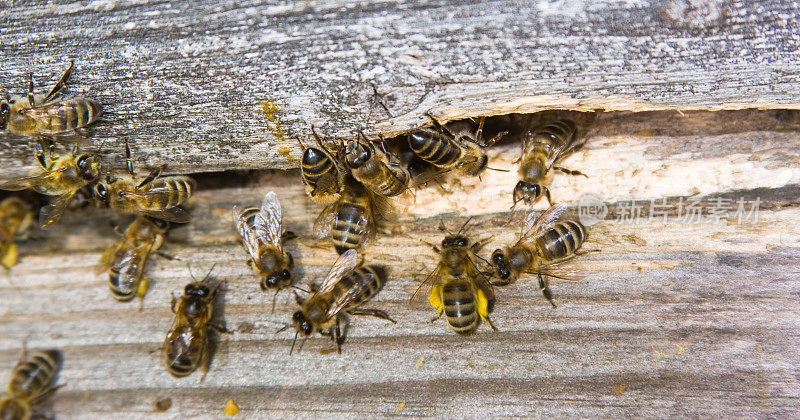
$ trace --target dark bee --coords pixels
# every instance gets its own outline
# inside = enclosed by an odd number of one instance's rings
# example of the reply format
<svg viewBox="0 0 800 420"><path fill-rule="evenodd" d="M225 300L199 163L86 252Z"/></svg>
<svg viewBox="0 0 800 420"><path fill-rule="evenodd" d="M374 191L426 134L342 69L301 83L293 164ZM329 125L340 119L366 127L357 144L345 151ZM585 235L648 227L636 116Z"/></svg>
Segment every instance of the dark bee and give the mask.
<svg viewBox="0 0 800 420"><path fill-rule="evenodd" d="M488 141L483 140L483 130L484 118L480 117L477 131L468 120L442 126L432 117L434 128L422 128L408 135L408 144L412 151L423 160L443 170L455 170L467 175L476 176L482 173L487 167L488 159L484 149L499 140L506 132L501 133Z"/></svg>
<svg viewBox="0 0 800 420"><path fill-rule="evenodd" d="M38 174L6 182L0 185L0 189L15 191L29 188L43 195L56 196L51 203L41 208L39 214L39 222L43 230L58 221L76 192L96 180L100 173L100 163L97 157L91 154L84 154L77 156L77 148L73 148L69 155L50 158L50 164L46 163L45 155L37 144L37 159L43 170Z"/></svg>
<svg viewBox="0 0 800 420"><path fill-rule="evenodd" d="M396 196L406 191L411 177L408 170L400 165L384 148L379 149L360 132L360 136L356 141L352 141L342 148L342 159L354 177L373 193L389 197ZM383 147L383 141L379 144Z"/></svg>
<svg viewBox="0 0 800 420"><path fill-rule="evenodd" d="M293 314L292 320L297 332L295 336L295 342L299 333L307 336L316 331L329 335L336 344L338 352L341 353L341 345L345 339L340 326L342 319L349 315L368 315L394 322L385 311L374 309L362 309L357 307L375 296L382 288L388 278L388 271L386 267L379 265L371 265L359 266L359 259L357 251L351 249L343 253L332 266L321 287L309 298L305 300L296 295L297 302L302 308ZM294 349L294 341L290 352Z"/></svg>
<svg viewBox="0 0 800 420"><path fill-rule="evenodd" d="M355 249L365 246L367 242L375 233L374 209L382 204L378 201L380 197L372 194L359 182L348 174L344 179L344 187L338 199L323 209L315 223L314 230L316 237L321 239L330 236L332 240L337 253L341 254L350 249Z"/></svg>
<svg viewBox="0 0 800 420"><path fill-rule="evenodd" d="M565 218L564 214L567 208L563 205L556 205L551 207L537 219L535 211L529 214L525 221L522 235L516 244L494 251L491 258L499 280L493 284L498 285L506 285L513 282L524 273L537 273L540 287L544 296L555 307L549 287L543 276L560 277L550 272L551 266L574 257L588 236L586 229L579 221Z"/></svg>
<svg viewBox="0 0 800 420"><path fill-rule="evenodd" d="M109 288L114 298L120 301L129 301L136 296L142 299L147 289L147 280L143 278L144 269L150 254L158 250L163 244L166 232L169 228L169 222L140 216L134 220L124 233L120 243L107 249L104 253L96 270L97 274L109 270Z"/></svg>
<svg viewBox="0 0 800 420"><path fill-rule="evenodd" d="M585 139L578 139L576 135L576 124L570 120L559 120L527 133L523 135L522 149L519 172L521 180L517 183L513 191L514 206L520 201L531 205L535 203L543 196L547 197L548 203L552 205L551 195L548 186L552 182L553 169L571 175L586 175L578 171L573 171L554 165L581 148L585 144Z"/></svg>
<svg viewBox="0 0 800 420"><path fill-rule="evenodd" d="M98 207L108 207L124 213L140 214L172 222L185 223L191 221L191 216L179 206L189 199L196 189L196 182L188 176L169 176L159 177L161 168L151 171L149 175L137 184L134 180L135 176L130 158L130 149L126 141L125 151L126 155L126 165L130 178L117 179L107 175L105 181L97 182L94 187L93 194Z"/></svg>
<svg viewBox="0 0 800 420"><path fill-rule="evenodd" d="M60 80L44 98L36 99L33 92L33 82L31 74L28 86L28 93L26 98L11 98L6 91L4 100L0 100L0 129L6 129L15 134L31 136L41 134L55 135L67 133L84 127L96 121L102 114L102 107L96 101L84 98L75 98L63 100L56 100L72 73L75 63L71 62L69 67L62 76Z"/></svg>
<svg viewBox="0 0 800 420"><path fill-rule="evenodd" d="M207 284L209 276L200 281L195 281L185 286L184 295L177 299L173 296L171 306L175 319L163 345L163 356L168 372L175 377L183 377L187 376L200 367L204 377L207 372L210 362L209 335L209 328L219 332L228 332L225 328L211 321L213 314L213 307L219 291L220 283L211 290Z"/></svg>
<svg viewBox="0 0 800 420"><path fill-rule="evenodd" d="M329 203L337 198L343 186L343 172L340 170L338 161L326 148L312 126L312 133L320 148L312 147L306 148L301 142L300 145L303 150L303 154L301 162L301 176L308 195L315 201L324 204Z"/></svg>
<svg viewBox="0 0 800 420"><path fill-rule="evenodd" d="M61 368L63 360L60 352L56 350L48 350L37 353L27 361L24 348L22 357L14 369L6 392L0 399L0 418L4 420L30 420L33 416L34 412L32 407L50 395L58 388L55 384L58 373Z"/></svg>
<svg viewBox="0 0 800 420"><path fill-rule="evenodd" d="M487 323L493 330L497 330L489 318L489 314L493 309L495 298L493 289L486 276L477 267L474 262L475 254L483 245L482 241L470 244L468 238L462 233L464 226L455 234L447 235L441 243L441 249L434 246L434 250L441 258L436 268L417 290L411 299L412 303L419 297L425 296L419 292L429 285L428 302L438 313L430 322L437 321L444 313L449 327L460 335L471 335L477 328L481 319Z"/></svg>

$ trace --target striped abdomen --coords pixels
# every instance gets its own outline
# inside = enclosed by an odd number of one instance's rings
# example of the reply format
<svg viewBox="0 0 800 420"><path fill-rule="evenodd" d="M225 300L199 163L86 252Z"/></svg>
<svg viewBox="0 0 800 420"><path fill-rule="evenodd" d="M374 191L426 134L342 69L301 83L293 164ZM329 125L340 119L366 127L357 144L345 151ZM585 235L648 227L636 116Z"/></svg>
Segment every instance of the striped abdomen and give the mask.
<svg viewBox="0 0 800 420"><path fill-rule="evenodd" d="M137 201L139 208L146 211L158 211L174 207L179 205L186 201L192 194L196 186L195 181L189 177L181 176L167 176L169 177L157 178L136 191L143 195L144 199Z"/></svg>
<svg viewBox="0 0 800 420"><path fill-rule="evenodd" d="M184 325L175 326L169 333L164 344L164 354L166 367L169 373L175 377L185 377L192 373L205 360L207 348L207 339L204 328L194 328L188 324Z"/></svg>
<svg viewBox="0 0 800 420"><path fill-rule="evenodd" d="M526 160L526 154L531 156L540 154L546 157L551 156L551 150L564 146L569 142L576 131L576 127L574 122L570 120L558 120L542 127L533 132L525 143L525 150L523 150L523 160Z"/></svg>
<svg viewBox="0 0 800 420"><path fill-rule="evenodd" d="M58 102L46 106L46 111L39 116L42 131L57 132L63 132L78 129L86 126L96 121L102 114L102 108L100 104L92 100L83 98L76 98Z"/></svg>
<svg viewBox="0 0 800 420"><path fill-rule="evenodd" d="M336 252L341 254L350 249L355 249L361 246L367 239L371 228L372 220L369 197L365 195L349 202L344 200L339 206L331 232L331 236Z"/></svg>
<svg viewBox="0 0 800 420"><path fill-rule="evenodd" d="M407 189L410 176L407 171L399 167L386 165L382 162L376 162L371 165L364 165L363 170L356 169L352 170L354 176L358 179L367 187L375 193L390 197L398 195Z"/></svg>
<svg viewBox="0 0 800 420"><path fill-rule="evenodd" d="M334 301L345 297L351 301L343 310L351 309L368 300L374 296L381 290L387 279L387 271L384 266L376 265L366 265L358 268L343 277L336 284L331 293L335 296Z"/></svg>
<svg viewBox="0 0 800 420"><path fill-rule="evenodd" d="M457 333L463 335L467 335L473 332L478 326L478 316L476 298L476 293L473 283L466 279L453 279L442 284L442 301L444 308L444 312L448 325Z"/></svg>
<svg viewBox="0 0 800 420"><path fill-rule="evenodd" d="M539 254L545 262L552 262L564 259L571 256L580 248L587 237L587 233L585 228L580 222L573 220L567 220L558 223L553 226L536 239L536 243Z"/></svg>
<svg viewBox="0 0 800 420"><path fill-rule="evenodd" d="M452 139L438 135L433 136L417 133L413 133L408 136L408 142L411 149L416 155L427 162L439 167L447 168L456 164L461 155L461 150Z"/></svg>
<svg viewBox="0 0 800 420"><path fill-rule="evenodd" d="M8 392L17 397L22 397L32 400L40 396L52 388L57 373L61 366L62 360L61 353L55 350L48 350L36 354L28 360L16 366L12 374L11 380L8 386Z"/></svg>
<svg viewBox="0 0 800 420"><path fill-rule="evenodd" d="M118 254L109 271L109 288L114 298L119 301L128 301L132 299L137 295L145 263L149 253L149 249L143 250L137 246L132 248L137 250L136 252L128 250Z"/></svg>
<svg viewBox="0 0 800 420"><path fill-rule="evenodd" d="M331 180L336 180L338 170L334 162L328 154L316 148L310 147L305 150L302 157L301 164L301 174L304 182L315 194L318 187L324 192L337 192L335 191L328 191L339 186L325 185L331 183Z"/></svg>

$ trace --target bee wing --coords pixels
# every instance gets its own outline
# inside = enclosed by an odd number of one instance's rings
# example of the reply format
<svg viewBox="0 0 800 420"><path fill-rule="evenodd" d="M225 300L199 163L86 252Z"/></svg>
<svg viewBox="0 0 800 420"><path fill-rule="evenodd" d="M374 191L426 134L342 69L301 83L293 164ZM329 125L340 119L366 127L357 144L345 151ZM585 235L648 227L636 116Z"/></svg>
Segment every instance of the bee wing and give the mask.
<svg viewBox="0 0 800 420"><path fill-rule="evenodd" d="M570 260L575 256L573 256L568 259L554 263L544 264L539 267L536 272L540 273L544 276L556 278L569 281L578 281L582 280L586 277L583 272L575 268Z"/></svg>
<svg viewBox="0 0 800 420"><path fill-rule="evenodd" d="M577 138L577 132L575 132L568 141L561 144L551 150L547 162L546 167L548 170L557 162L567 157L579 149L585 144L586 138Z"/></svg>
<svg viewBox="0 0 800 420"><path fill-rule="evenodd" d="M317 293L318 294L326 293L332 290L337 282L347 273L355 269L358 264L358 254L356 250L351 249L341 254L331 268Z"/></svg>
<svg viewBox="0 0 800 420"><path fill-rule="evenodd" d="M258 239L264 243L269 243L281 250L282 219L280 202L276 194L272 190L266 194L262 203L260 211L255 217L254 222L254 226Z"/></svg>
<svg viewBox="0 0 800 420"><path fill-rule="evenodd" d="M1 184L0 185L0 190L17 191L27 189L39 184L47 174L46 172L41 174L33 176L25 177L13 180L7 181Z"/></svg>
<svg viewBox="0 0 800 420"><path fill-rule="evenodd" d="M72 191L56 197L51 203L41 208L39 215L39 222L42 229L46 229L59 220L67 206L75 191Z"/></svg>
<svg viewBox="0 0 800 420"><path fill-rule="evenodd" d="M315 221L313 230L316 237L320 239L327 237L329 235L336 217L335 209L338 207L339 201L337 201L326 206Z"/></svg>
<svg viewBox="0 0 800 420"><path fill-rule="evenodd" d="M112 260L115 255L122 244L122 241L121 243L108 247L103 253L98 264L95 267L94 274L98 275L106 271L111 268L112 264Z"/></svg>
<svg viewBox="0 0 800 420"><path fill-rule="evenodd" d="M251 258L256 259L260 256L258 254L259 242L256 233L247 222L247 219L243 216L249 209L241 210L236 206L234 206L233 211L233 222L246 249Z"/></svg>
<svg viewBox="0 0 800 420"><path fill-rule="evenodd" d="M437 267L430 273L428 275L417 288L409 300L409 306L414 309L420 309L428 307L428 298L429 292L432 286L439 281L440 264L437 264Z"/></svg>
<svg viewBox="0 0 800 420"><path fill-rule="evenodd" d="M537 218L534 210L526 217L523 229L523 233L520 239L522 241L531 242L540 236L562 218L563 214L567 209L566 205L562 204L557 204L552 206Z"/></svg>
<svg viewBox="0 0 800 420"><path fill-rule="evenodd" d="M180 223L187 223L191 221L191 215L179 206L169 208L159 211L146 211L142 212L142 214L158 219L171 222Z"/></svg>

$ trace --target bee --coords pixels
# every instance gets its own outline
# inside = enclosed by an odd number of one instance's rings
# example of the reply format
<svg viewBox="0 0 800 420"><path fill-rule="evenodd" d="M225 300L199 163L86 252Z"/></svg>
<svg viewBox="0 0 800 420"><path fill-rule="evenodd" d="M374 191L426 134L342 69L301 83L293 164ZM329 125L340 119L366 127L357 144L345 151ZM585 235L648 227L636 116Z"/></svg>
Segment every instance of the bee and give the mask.
<svg viewBox="0 0 800 420"><path fill-rule="evenodd" d="M30 359L26 361L26 353L24 348L19 362L12 371L12 375L6 392L0 399L0 419L27 420L32 418L34 414L32 406L42 401L52 394L59 387L55 385L57 376L63 361L61 353L56 350L41 351L33 355Z"/></svg>
<svg viewBox="0 0 800 420"><path fill-rule="evenodd" d="M342 148L343 160L353 176L374 194L378 194L388 197L396 196L407 190L411 175L408 170L400 165L386 150L383 146L383 140L380 144L382 149L378 149L360 132L360 136L356 141L352 141Z"/></svg>
<svg viewBox="0 0 800 420"><path fill-rule="evenodd" d="M253 207L242 210L235 206L233 210L233 222L250 257L248 264L257 276L261 277L260 286L262 290L273 289L279 290L291 284L291 269L293 265L293 259L291 254L283 250L283 242L295 237L294 233L282 231L282 218L280 201L274 191L269 191L264 198L260 209Z"/></svg>
<svg viewBox="0 0 800 420"><path fill-rule="evenodd" d="M14 241L15 238L23 234L31 224L33 219L33 211L30 205L20 198L15 196L11 196L0 202L0 266L9 269L16 264L19 256L18 248Z"/></svg>
<svg viewBox="0 0 800 420"><path fill-rule="evenodd" d="M306 147L298 140L303 151L301 163L301 176L306 189L307 194L315 201L324 204L329 203L337 198L343 186L343 176L338 159L331 154L323 144L321 139L312 126L312 132L319 148L313 147Z"/></svg>
<svg viewBox="0 0 800 420"><path fill-rule="evenodd" d="M169 228L169 222L144 216L140 216L135 219L124 232L121 240L118 244L107 249L104 253L96 270L97 274L109 270L109 288L114 298L119 301L130 301L136 296L142 299L147 289L147 280L142 277L146 263L150 254L156 251L163 245L166 233Z"/></svg>
<svg viewBox="0 0 800 420"><path fill-rule="evenodd" d="M368 241L375 233L374 209L385 204L380 201L380 196L376 196L370 193L363 185L350 175L346 175L344 179L344 187L339 198L334 202L325 207L316 220L314 226L315 236L320 239L330 236L337 252L341 254L350 249L355 249L365 246Z"/></svg>
<svg viewBox="0 0 800 420"><path fill-rule="evenodd" d="M131 153L127 141L125 147L126 165L130 178L116 179L107 173L105 181L99 181L94 186L93 193L98 207L109 207L118 211L149 216L155 218L178 223L186 223L191 220L191 216L179 206L189 199L196 188L196 183L191 177L178 175L159 177L162 168L153 169L147 177L137 184L134 180L135 175L131 161Z"/></svg>
<svg viewBox="0 0 800 420"><path fill-rule="evenodd" d="M30 188L41 194L53 196L57 196L51 203L41 208L39 214L39 223L44 230L54 223L58 221L75 193L96 180L100 174L101 167L98 157L92 154L85 154L77 155L77 148L73 148L69 155L57 157L50 157L50 163L48 164L40 145L36 144L37 158L43 170L38 174L0 184L0 189L15 191Z"/></svg>
<svg viewBox="0 0 800 420"><path fill-rule="evenodd" d="M560 277L547 271L554 264L566 261L574 257L588 236L586 229L579 221L565 218L564 214L567 209L566 205L554 205L537 218L535 211L531 212L525 220L520 238L513 246L495 250L491 258L499 280L493 284L498 285L506 285L513 282L524 273L537 273L540 288L545 298L555 307L549 287L543 276Z"/></svg>
<svg viewBox="0 0 800 420"><path fill-rule="evenodd" d="M513 193L514 206L520 201L530 205L534 204L544 195L547 199L549 204L552 205L551 195L547 185L552 181L553 169L571 175L586 175L578 171L573 171L554 165L581 148L585 144L585 139L578 139L576 135L576 126L573 121L564 119L556 121L523 135L522 150L520 161L519 174L521 179L514 188Z"/></svg>
<svg viewBox="0 0 800 420"><path fill-rule="evenodd" d="M470 245L468 237L462 234L466 224L455 234L449 234L441 241L441 249L435 246L434 250L441 258L436 268L420 286L411 299L412 305L416 298L425 296L419 292L427 286L432 286L428 294L428 302L438 313L430 322L435 322L444 314L449 327L460 335L471 335L477 328L481 319L487 323L493 330L498 331L489 318L489 313L493 310L495 299L494 291L485 274L478 269L474 262L475 255L483 246L484 242L476 242Z"/></svg>
<svg viewBox="0 0 800 420"><path fill-rule="evenodd" d="M408 144L412 151L423 160L443 170L456 170L467 175L476 176L482 173L487 167L488 159L484 149L498 141L507 132L503 132L488 141L484 141L483 134L484 117L479 118L478 129L474 130L471 123L467 121L450 124L443 126L431 116L434 126L433 128L423 128L408 134Z"/></svg>
<svg viewBox="0 0 800 420"><path fill-rule="evenodd" d="M200 366L204 377L210 364L210 351L209 328L221 333L229 333L227 329L211 321L213 314L213 308L220 287L219 283L212 289L207 285L210 273L201 281L195 281L185 286L184 295L177 299L173 294L171 306L172 311L175 315L175 319L167 335L163 345L163 356L168 372L175 377L186 377Z"/></svg>
<svg viewBox="0 0 800 420"><path fill-rule="evenodd" d="M57 100L60 94L73 71L74 64L71 60L69 67L58 82L44 98L36 99L33 92L33 84L32 75L29 74L28 93L26 98L12 98L5 91L5 98L0 101L0 129L6 129L15 134L28 136L40 134L58 135L70 132L84 127L96 121L102 114L102 106L94 100L83 98L74 98L63 100Z"/></svg>
<svg viewBox="0 0 800 420"><path fill-rule="evenodd" d="M357 251L351 249L341 254L328 273L321 286L310 298L303 300L299 295L295 294L296 299L301 308L293 314L292 319L294 325L297 330L290 354L293 350L298 334L302 333L306 337L315 331L330 336L337 346L337 351L341 355L341 345L345 339L340 325L347 315L369 315L396 323L385 311L374 309L363 309L358 306L370 299L378 293L386 282L388 275L387 267L379 265L360 265L359 258Z"/></svg>

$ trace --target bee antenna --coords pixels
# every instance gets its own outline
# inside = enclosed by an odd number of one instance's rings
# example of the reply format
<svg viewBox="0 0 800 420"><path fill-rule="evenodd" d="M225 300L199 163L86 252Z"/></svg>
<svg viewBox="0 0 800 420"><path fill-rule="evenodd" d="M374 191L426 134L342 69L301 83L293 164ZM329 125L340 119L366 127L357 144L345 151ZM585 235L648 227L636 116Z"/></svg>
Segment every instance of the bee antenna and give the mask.
<svg viewBox="0 0 800 420"><path fill-rule="evenodd" d="M300 146L302 151L305 151L306 149L306 148L301 141L299 135L297 136L295 136L295 138Z"/></svg>
<svg viewBox="0 0 800 420"><path fill-rule="evenodd" d="M191 263L189 262L187 262L187 267L189 271L191 277L196 283L196 278L194 276L192 272L191 265Z"/></svg>
<svg viewBox="0 0 800 420"><path fill-rule="evenodd" d="M311 292L307 290L294 285L291 285L291 287L304 292L307 293L311 293Z"/></svg>
<svg viewBox="0 0 800 420"><path fill-rule="evenodd" d="M461 227L458 231L457 234L462 234L468 224L473 218L475 216L470 216Z"/></svg>
<svg viewBox="0 0 800 420"><path fill-rule="evenodd" d="M275 334L279 333L287 329L290 325L291 324L285 324L279 329L275 331Z"/></svg>
<svg viewBox="0 0 800 420"><path fill-rule="evenodd" d="M212 273L217 263L215 262L210 269L202 281L205 282L211 277L211 273Z"/></svg>
<svg viewBox="0 0 800 420"><path fill-rule="evenodd" d="M510 172L510 170L506 169L494 168L490 167L486 167L486 169L501 172Z"/></svg>
<svg viewBox="0 0 800 420"><path fill-rule="evenodd" d="M294 349L299 332L300 331L296 331L292 344L291 348L290 349L290 356L293 352L293 348ZM302 345L301 346L302 348Z"/></svg>

